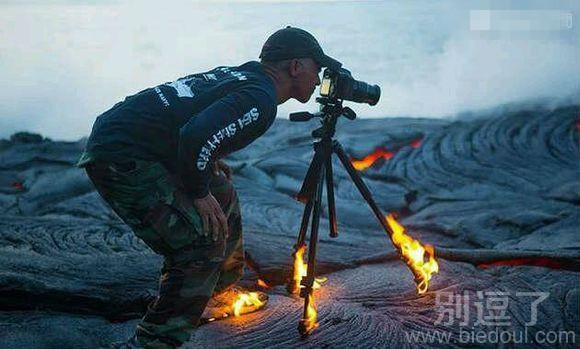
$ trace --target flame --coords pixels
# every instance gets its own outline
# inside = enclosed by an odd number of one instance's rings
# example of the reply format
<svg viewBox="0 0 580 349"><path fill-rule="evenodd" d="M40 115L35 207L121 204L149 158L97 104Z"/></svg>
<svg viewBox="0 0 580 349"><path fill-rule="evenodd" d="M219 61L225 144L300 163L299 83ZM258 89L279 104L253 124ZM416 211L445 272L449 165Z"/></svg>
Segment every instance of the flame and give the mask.
<svg viewBox="0 0 580 349"><path fill-rule="evenodd" d="M381 158L387 160L393 157L400 148L394 149L392 151L382 147L375 149L372 153L359 160L355 159L352 159L351 162L355 169L360 171L372 166L375 162ZM420 138L413 141L409 144L412 148L417 148L421 146L422 139Z"/></svg>
<svg viewBox="0 0 580 349"><path fill-rule="evenodd" d="M317 319L317 311L314 302L314 290L320 289L323 283L327 281L327 277L320 277L314 279L311 292L306 295L306 311L303 319L301 320L299 328L300 333L304 336L308 335L319 326ZM305 286L301 285L302 278L307 276L307 265L304 261L304 256L306 249L306 245L302 244L294 253L294 271L292 283L289 289L291 293L298 294Z"/></svg>
<svg viewBox="0 0 580 349"><path fill-rule="evenodd" d="M309 335L312 331L318 327L317 316L317 311L314 302L314 290L320 289L323 283L327 281L327 277L322 277L318 278L316 277L312 286L312 291L308 294L306 294L306 310L304 318L301 321L299 328L302 335L305 336ZM307 265L304 261L304 256L306 249L306 245L301 245L296 251L294 255L294 272L291 293L299 293L301 289L305 287L301 284L302 278L307 276Z"/></svg>
<svg viewBox="0 0 580 349"><path fill-rule="evenodd" d="M294 272L293 277L293 285L294 283L293 291L298 292L301 287L301 279L307 275L307 266L304 262L304 256L306 245L302 245L295 251L293 268Z"/></svg>
<svg viewBox="0 0 580 349"><path fill-rule="evenodd" d="M263 302L260 300L257 292L249 292L247 293L242 293L238 295L233 303L232 307L234 316L240 316L243 306L249 306L253 305L259 307L263 305Z"/></svg>
<svg viewBox="0 0 580 349"><path fill-rule="evenodd" d="M307 265L304 261L304 254L306 249L306 245L301 245L296 251L294 255L294 271L292 283L293 283L293 293L298 293L301 288L304 288L301 284L302 278L307 275ZM327 278L323 277L315 278L313 289L319 289L323 283L327 281Z"/></svg>
<svg viewBox="0 0 580 349"><path fill-rule="evenodd" d="M306 316L302 320L303 330L305 335L310 333L320 325L317 321L317 311L314 302L314 295L308 295L307 298Z"/></svg>
<svg viewBox="0 0 580 349"><path fill-rule="evenodd" d="M430 245L421 246L420 242L405 234L405 228L397 222L392 214L386 216L389 225L393 233L391 237L394 244L399 250L406 263L411 269L415 277L417 284L417 290L418 294L422 294L426 292L433 273L438 272L439 268L438 264L434 257L434 247ZM426 261L425 252L427 252L428 260Z"/></svg>

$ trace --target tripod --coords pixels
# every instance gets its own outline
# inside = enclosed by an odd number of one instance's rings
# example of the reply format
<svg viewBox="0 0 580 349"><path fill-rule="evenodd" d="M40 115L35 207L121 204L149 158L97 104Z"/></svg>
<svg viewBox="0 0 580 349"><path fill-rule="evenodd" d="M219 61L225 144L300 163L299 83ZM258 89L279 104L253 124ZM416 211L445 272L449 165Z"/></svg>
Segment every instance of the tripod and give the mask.
<svg viewBox="0 0 580 349"><path fill-rule="evenodd" d="M309 222L312 215L308 252L307 275L301 280L300 295L305 301L303 317L299 324L298 329L303 338L309 335L316 326L310 316L315 276L316 258L323 185L327 184L326 189L329 217L330 237L334 238L338 237L338 231L334 196L332 155L336 154L357 188L391 239L393 234L382 213L375 202L370 192L339 142L334 139L336 124L339 117L343 116L351 120L356 118L355 112L347 107L343 107L341 100L320 97L316 99L321 105L321 112L314 114L307 112L290 113L290 121L307 121L316 117L321 119L322 126L312 132L312 136L317 140L313 143L314 151L314 156L310 164L300 190L296 197L298 201L303 202L305 206L300 229L295 247L294 257L300 249L306 246L305 241ZM292 294L298 291L293 284L289 284L289 290Z"/></svg>

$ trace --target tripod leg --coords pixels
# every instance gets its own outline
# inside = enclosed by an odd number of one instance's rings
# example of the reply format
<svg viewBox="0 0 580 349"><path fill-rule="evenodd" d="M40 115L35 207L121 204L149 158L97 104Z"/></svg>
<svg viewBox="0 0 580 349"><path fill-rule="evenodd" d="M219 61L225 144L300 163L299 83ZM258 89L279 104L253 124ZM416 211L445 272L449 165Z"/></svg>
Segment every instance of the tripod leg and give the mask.
<svg viewBox="0 0 580 349"><path fill-rule="evenodd" d="M305 204L304 212L302 218L301 225L293 255L294 264L292 272L292 276L287 285L287 289L290 294L295 294L299 292L302 275L296 275L298 271L298 267L302 267L302 258L298 255L304 252L299 251L305 248L305 239L311 214L313 210L313 206L316 201L317 189L324 177L323 170L326 163L326 159L331 156L332 144L330 141L321 141L314 143L315 153L307 172L300 191L297 196L297 199Z"/></svg>
<svg viewBox="0 0 580 349"><path fill-rule="evenodd" d="M294 247L294 251L292 255L294 263L291 271L291 275L288 281L287 286L287 292L290 294L299 294L300 286L302 275L296 275L296 271L299 266L296 265L296 263L302 263L303 259L298 256L300 250L305 248L305 238L307 231L314 200L311 196L306 203L303 214L302 219L300 230L298 236L297 241ZM296 260L298 257L300 260Z"/></svg>
<svg viewBox="0 0 580 349"><path fill-rule="evenodd" d="M296 196L296 199L301 202L306 203L309 199L315 195L316 186L318 181L318 177L320 174L320 172L325 163L325 159L330 156L331 152L331 144L326 142L316 142L314 145L315 152L300 190Z"/></svg>
<svg viewBox="0 0 580 349"><path fill-rule="evenodd" d="M322 196L322 191L324 179L324 176L321 174L316 190L316 194L314 198L313 216L312 220L308 254L308 267L307 276L303 282L304 286L307 286L304 288L309 294L312 289L313 283L314 285L316 259L318 236L319 225Z"/></svg>
<svg viewBox="0 0 580 349"><path fill-rule="evenodd" d="M305 296L305 304L304 317L299 321L298 329L302 339L304 339L310 335L318 326L317 317L317 312L314 303L313 295L312 292Z"/></svg>
<svg viewBox="0 0 580 349"><path fill-rule="evenodd" d="M336 212L335 205L334 194L333 177L332 160L331 156L328 156L325 165L327 201L329 212L329 217L330 237L334 238L338 237L338 232Z"/></svg>
<svg viewBox="0 0 580 349"><path fill-rule="evenodd" d="M322 196L322 189L324 185L324 168L323 168L319 178L313 205L313 214L309 244L307 276L302 282L303 287L301 290L300 295L305 298L305 303L303 317L299 324L299 332L303 337L307 336L317 327L316 314L314 310L313 297L313 287L315 279L316 255L317 250L318 234Z"/></svg>
<svg viewBox="0 0 580 349"><path fill-rule="evenodd" d="M310 220L310 216L312 211L313 205L313 201L311 197L307 202L305 206L302 218L301 225L297 241L295 246L295 250L296 249L303 245L304 243L306 233L308 228L308 224Z"/></svg>
<svg viewBox="0 0 580 349"><path fill-rule="evenodd" d="M368 188L362 179L357 171L351 163L350 160L340 144L336 140L333 144L333 150L337 155L353 181L355 185L383 227L390 237L393 235L391 228L389 227L384 215L379 208L373 198Z"/></svg>

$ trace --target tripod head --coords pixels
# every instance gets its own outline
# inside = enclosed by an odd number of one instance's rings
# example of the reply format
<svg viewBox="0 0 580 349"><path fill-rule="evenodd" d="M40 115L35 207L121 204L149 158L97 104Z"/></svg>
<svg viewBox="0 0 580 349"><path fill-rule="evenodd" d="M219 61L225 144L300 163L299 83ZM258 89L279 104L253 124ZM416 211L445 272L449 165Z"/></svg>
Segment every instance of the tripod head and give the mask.
<svg viewBox="0 0 580 349"><path fill-rule="evenodd" d="M301 122L308 121L314 118L319 118L322 126L312 131L312 138L330 138L334 137L337 121L339 117L343 116L350 120L356 119L356 113L351 108L342 106L342 100L336 98L324 97L317 97L316 100L320 105L320 110L318 113L302 112L297 112L289 114L290 121L297 122Z"/></svg>

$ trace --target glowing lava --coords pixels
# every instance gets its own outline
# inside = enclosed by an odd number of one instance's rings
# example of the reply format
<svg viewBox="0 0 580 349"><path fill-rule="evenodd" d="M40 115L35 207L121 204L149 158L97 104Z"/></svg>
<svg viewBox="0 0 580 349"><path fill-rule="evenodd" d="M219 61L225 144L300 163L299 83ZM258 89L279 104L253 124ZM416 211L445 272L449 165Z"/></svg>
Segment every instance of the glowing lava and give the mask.
<svg viewBox="0 0 580 349"><path fill-rule="evenodd" d="M382 147L375 149L372 153L359 160L355 159L351 159L351 162L354 168L360 171L365 169L371 166L378 160L382 158L386 160L392 158L399 149L392 150L392 151ZM418 148L421 144L422 139L417 139L408 144L413 148Z"/></svg>
<svg viewBox="0 0 580 349"><path fill-rule="evenodd" d="M420 242L405 234L405 228L397 222L392 214L388 214L386 218L389 225L394 234L391 237L393 243L398 249L403 258L412 271L415 276L415 280L417 284L417 290L418 294L422 294L426 292L433 273L437 273L439 269L438 264L434 257L434 247L430 245L421 246ZM427 257L425 254L427 251Z"/></svg>
<svg viewBox="0 0 580 349"><path fill-rule="evenodd" d="M12 187L17 190L21 191L25 189L25 188L22 182L14 182L13 184L12 182Z"/></svg>
<svg viewBox="0 0 580 349"><path fill-rule="evenodd" d="M556 269L567 269L566 263L555 258L543 257L530 257L526 258L520 258L506 259L498 260L486 263L481 263L476 266L485 269L500 266L524 266L529 265L549 268Z"/></svg>
<svg viewBox="0 0 580 349"><path fill-rule="evenodd" d="M410 144L411 147L415 149L421 146L422 140L423 139L417 139L415 140L411 143Z"/></svg>
<svg viewBox="0 0 580 349"><path fill-rule="evenodd" d="M359 160L351 160L352 165L359 171L363 170L370 167L379 159L383 159L387 160L393 157L394 153L390 151L383 148L377 148L371 153L363 158Z"/></svg>

